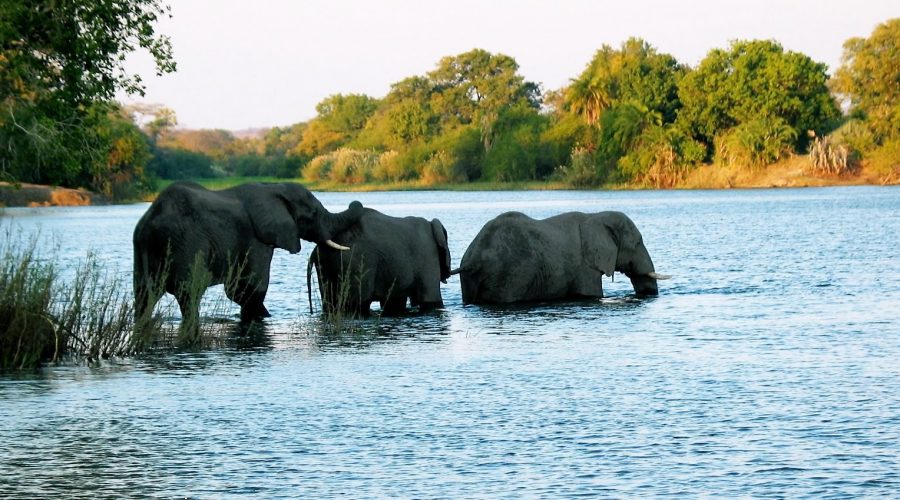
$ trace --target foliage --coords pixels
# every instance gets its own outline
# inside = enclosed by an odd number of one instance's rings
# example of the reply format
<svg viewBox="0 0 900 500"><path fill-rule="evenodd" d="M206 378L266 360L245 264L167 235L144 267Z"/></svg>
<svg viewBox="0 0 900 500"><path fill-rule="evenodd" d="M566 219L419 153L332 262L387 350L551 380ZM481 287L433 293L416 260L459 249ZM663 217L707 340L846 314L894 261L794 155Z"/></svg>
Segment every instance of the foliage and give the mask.
<svg viewBox="0 0 900 500"><path fill-rule="evenodd" d="M133 347L130 342L134 315L130 294L117 276L105 271L97 257L91 254L77 268L72 282L63 282L57 265L37 252L38 238L32 237L21 244L20 234L13 234L12 228L6 227L5 241L0 247L0 372L33 369L47 362L58 362L66 355L74 355L89 361L132 353Z"/></svg>
<svg viewBox="0 0 900 500"><path fill-rule="evenodd" d="M774 119L757 119L745 122L727 131L716 139L715 143L717 162L722 165L757 168L773 163L791 153L796 142L796 132L788 123L778 117Z"/></svg>
<svg viewBox="0 0 900 500"><path fill-rule="evenodd" d="M871 168L880 176L880 181L885 184L900 182L900 138L895 138L883 142L883 144L873 150L867 155L867 159Z"/></svg>
<svg viewBox="0 0 900 500"><path fill-rule="evenodd" d="M531 180L548 175L557 165L553 164L550 151L544 147L542 135L548 126L550 119L533 109L520 106L503 110L494 127L495 138L491 149L485 154L482 179L497 181L508 181Z"/></svg>
<svg viewBox="0 0 900 500"><path fill-rule="evenodd" d="M150 173L162 179L181 180L195 178L202 178L215 177L216 173L212 164L212 159L205 154L181 149L158 148L154 150L154 155L147 168Z"/></svg>
<svg viewBox="0 0 900 500"><path fill-rule="evenodd" d="M605 44L597 51L585 70L571 84L564 92L565 104L570 111L584 118L589 125L599 123L603 111L619 104L631 102L659 114L665 122L672 122L680 105L677 93L678 83L687 69L672 56L658 53L649 43L637 38L630 38L617 50Z"/></svg>
<svg viewBox="0 0 900 500"><path fill-rule="evenodd" d="M851 114L865 118L874 135L877 142L900 136L900 18L895 18L877 26L869 38L851 38L845 42L841 65L830 82L833 89L849 103Z"/></svg>
<svg viewBox="0 0 900 500"><path fill-rule="evenodd" d="M858 154L869 151L875 148L875 136L865 121L858 119L849 119L828 136L833 144L843 145L848 147L852 154Z"/></svg>
<svg viewBox="0 0 900 500"><path fill-rule="evenodd" d="M620 171L625 177L658 188L671 188L684 179L691 168L701 162L707 153L704 146L690 137L676 126L651 124L643 130L630 151L619 159L618 163Z"/></svg>
<svg viewBox="0 0 900 500"><path fill-rule="evenodd" d="M802 149L808 140L807 131L823 132L830 128L839 115L837 104L826 88L826 68L824 64L813 62L808 56L784 50L776 41L734 41L728 50L716 49L710 51L697 68L682 78L678 93L682 106L678 116L679 125L695 138L710 146L720 134L742 125L755 131L760 123L790 128L793 148ZM785 145L777 143L760 147L770 151L779 150ZM779 130L772 135L777 142L785 137L785 131ZM755 132L758 137L766 136L761 132Z"/></svg>
<svg viewBox="0 0 900 500"><path fill-rule="evenodd" d="M316 106L318 116L310 122L304 131L300 142L296 149L297 153L312 157L332 151L344 145L362 129L378 106L378 101L368 96L355 94L346 95L336 94L325 99Z"/></svg>
<svg viewBox="0 0 900 500"><path fill-rule="evenodd" d="M816 175L842 175L852 172L855 166L851 159L850 150L846 145L835 144L827 136L823 138L815 138L811 144L809 150L810 166L807 170Z"/></svg>
<svg viewBox="0 0 900 500"><path fill-rule="evenodd" d="M108 162L111 145L100 129L108 125L103 121L114 108L108 104L119 90L133 95L143 93L140 77L126 73L123 65L126 54L139 48L147 50L155 60L159 74L175 70L168 38L154 34L153 23L169 10L158 0L111 0L99 2L9 0L0 4L0 149L6 153L0 157L0 176L14 179L71 186L87 185Z"/></svg>

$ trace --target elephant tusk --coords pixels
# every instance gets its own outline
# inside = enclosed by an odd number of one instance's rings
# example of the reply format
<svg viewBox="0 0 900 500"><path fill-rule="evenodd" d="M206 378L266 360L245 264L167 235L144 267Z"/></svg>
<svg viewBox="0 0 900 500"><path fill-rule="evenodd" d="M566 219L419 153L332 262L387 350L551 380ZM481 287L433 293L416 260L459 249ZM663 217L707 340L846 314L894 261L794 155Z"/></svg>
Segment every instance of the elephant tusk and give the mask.
<svg viewBox="0 0 900 500"><path fill-rule="evenodd" d="M670 279L673 277L670 275L659 274L655 272L652 272L647 275L650 277L657 280L665 280Z"/></svg>
<svg viewBox="0 0 900 500"><path fill-rule="evenodd" d="M350 248L336 243L330 239L326 241L326 245L334 249L342 251L350 250Z"/></svg>

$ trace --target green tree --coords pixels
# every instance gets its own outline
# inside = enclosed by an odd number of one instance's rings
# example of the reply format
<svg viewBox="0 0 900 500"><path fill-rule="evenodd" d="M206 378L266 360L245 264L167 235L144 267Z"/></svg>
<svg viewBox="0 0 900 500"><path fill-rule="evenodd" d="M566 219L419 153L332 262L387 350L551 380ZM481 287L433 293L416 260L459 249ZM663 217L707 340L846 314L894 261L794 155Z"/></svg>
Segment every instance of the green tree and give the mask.
<svg viewBox="0 0 900 500"><path fill-rule="evenodd" d="M0 3L0 145L0 176L21 180L72 185L91 177L90 171L106 160L109 144L103 140L97 122L106 114L95 107L109 105L117 91L141 95L143 87L139 76L127 73L123 66L126 53L141 49L147 50L155 60L159 74L175 71L169 39L154 32L154 24L158 17L169 12L161 0L108 0L100 2L88 2L72 0L6 0Z"/></svg>
<svg viewBox="0 0 900 500"><path fill-rule="evenodd" d="M794 148L803 148L808 140L807 131L821 132L833 126L839 115L839 110L826 85L826 65L812 61L807 55L784 50L777 42L769 40L733 41L729 50L715 49L709 52L696 69L682 78L678 93L682 106L678 114L678 123L695 138L711 147L717 136L743 123L758 121L773 123L779 119L793 130Z"/></svg>
<svg viewBox="0 0 900 500"><path fill-rule="evenodd" d="M647 42L638 38L630 38L617 50L606 44L597 51L585 70L564 91L564 104L570 112L582 116L588 124L598 124L603 111L613 106L631 101L649 110L660 114L667 123L674 121L680 103L677 95L678 83L686 70L673 56L659 53Z"/></svg>
<svg viewBox="0 0 900 500"><path fill-rule="evenodd" d="M900 136L900 18L895 18L877 26L869 38L851 38L845 42L842 63L831 82L832 89L849 104L851 114L863 117L879 141Z"/></svg>
<svg viewBox="0 0 900 500"><path fill-rule="evenodd" d="M356 94L343 95L335 94L317 104L317 117L310 121L296 150L298 153L311 157L317 156L334 150L346 144L359 134L378 107L379 101L366 95Z"/></svg>
<svg viewBox="0 0 900 500"><path fill-rule="evenodd" d="M518 72L518 65L513 58L502 54L492 54L479 48L462 54L441 59L437 68L426 75L431 84L430 107L440 118L441 127L446 130L462 125L474 124L480 129L485 152L490 150L494 137L494 125L504 108L520 105L538 109L540 105L540 90L537 84L525 80Z"/></svg>

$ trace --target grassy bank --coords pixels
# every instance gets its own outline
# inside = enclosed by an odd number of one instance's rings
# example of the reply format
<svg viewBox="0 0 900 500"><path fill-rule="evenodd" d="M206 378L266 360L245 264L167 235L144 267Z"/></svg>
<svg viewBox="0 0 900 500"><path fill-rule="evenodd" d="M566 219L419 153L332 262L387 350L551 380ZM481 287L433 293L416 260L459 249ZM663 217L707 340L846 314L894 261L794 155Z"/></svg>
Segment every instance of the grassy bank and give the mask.
<svg viewBox="0 0 900 500"><path fill-rule="evenodd" d="M716 165L701 165L691 170L673 189L717 189L838 186L897 184L900 179L885 174L883 170L863 164L852 174L839 176L815 175L809 172L809 159L805 155L791 157L774 164L759 168L727 167ZM197 179L193 181L211 189L222 189L248 182L300 182L312 191L331 192L410 191L435 190L444 191L572 190L577 189L619 190L640 189L655 189L651 186L638 183L612 183L590 188L580 187L561 181L488 182L483 181L449 184L428 184L418 181L390 182L370 182L347 184L330 181L295 179L281 179L273 177L228 177L212 179ZM162 181L159 187L160 191L174 181Z"/></svg>

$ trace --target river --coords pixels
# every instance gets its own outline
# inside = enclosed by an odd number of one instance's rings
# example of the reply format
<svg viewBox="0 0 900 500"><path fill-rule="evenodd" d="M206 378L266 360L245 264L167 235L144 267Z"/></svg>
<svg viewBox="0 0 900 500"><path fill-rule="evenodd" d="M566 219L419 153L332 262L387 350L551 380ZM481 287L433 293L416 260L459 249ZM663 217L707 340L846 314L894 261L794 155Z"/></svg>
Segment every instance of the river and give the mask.
<svg viewBox="0 0 900 500"><path fill-rule="evenodd" d="M608 297L594 301L507 308L463 306L456 275L442 289L446 308L435 313L370 321L354 334L324 336L306 302L305 266L310 244L298 256L276 250L267 304L273 315L253 337L196 352L177 352L110 361L91 367L70 363L29 374L0 376L0 498L128 496L195 497L473 497L676 496L755 497L896 496L900 486L900 189L894 186L729 191L316 193L330 210L343 210L352 199L389 214L440 218L448 231L454 267L481 226L502 211L517 210L539 218L567 211L621 210L635 220L659 272L672 275L655 298L636 299L624 275L603 284ZM4 210L3 219L56 243L61 264L72 267L91 249L117 274L130 275L132 229L148 205ZM215 322L235 323L237 307L216 312Z"/></svg>

